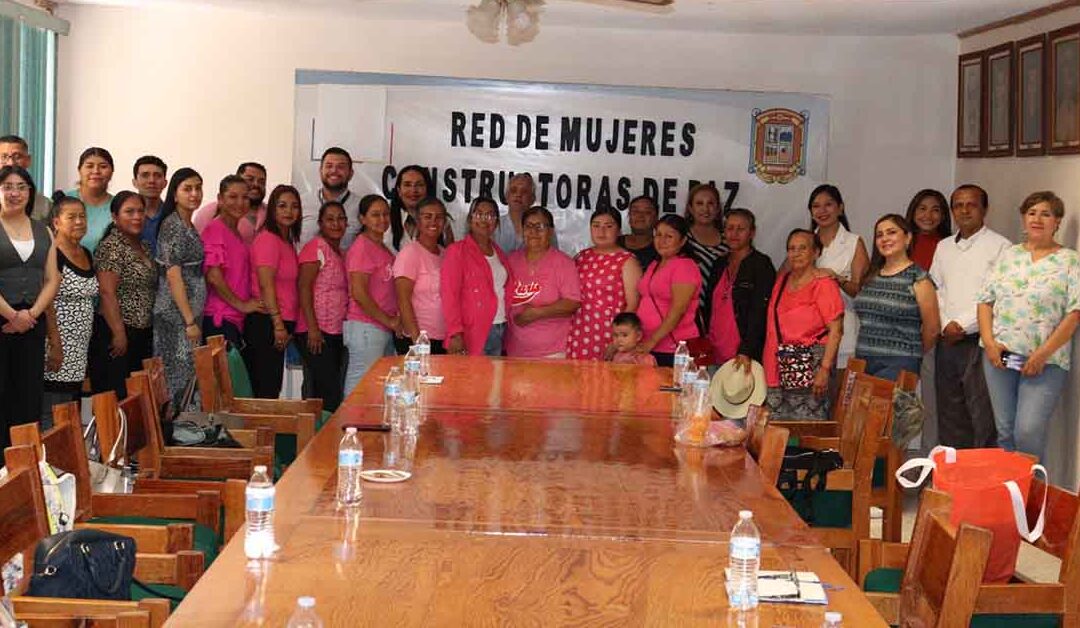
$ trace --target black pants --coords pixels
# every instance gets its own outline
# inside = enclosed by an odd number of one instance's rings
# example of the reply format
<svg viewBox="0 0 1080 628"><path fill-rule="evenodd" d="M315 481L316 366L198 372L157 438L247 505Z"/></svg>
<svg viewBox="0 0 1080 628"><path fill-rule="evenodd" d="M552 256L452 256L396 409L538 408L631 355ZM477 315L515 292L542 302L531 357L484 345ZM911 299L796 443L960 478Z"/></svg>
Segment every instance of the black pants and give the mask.
<svg viewBox="0 0 1080 628"><path fill-rule="evenodd" d="M125 380L132 372L142 369L143 360L153 355L153 341L152 328L139 329L125 325L125 332L128 342L125 354L117 357L110 357L110 348L112 333L104 318L99 315L95 316L89 352L90 359L88 369L91 381L91 387L94 394L110 390L115 391L118 399L124 399L127 395Z"/></svg>
<svg viewBox="0 0 1080 628"><path fill-rule="evenodd" d="M228 344L238 349L243 346L242 335L238 328L231 322L223 319L220 326L213 324L213 317L204 316L202 322L202 331L204 339L218 335L224 336Z"/></svg>
<svg viewBox="0 0 1080 628"><path fill-rule="evenodd" d="M284 361L285 351L276 349L274 342L273 322L270 314L254 313L246 316L243 334L245 345L241 352L250 377L254 398L277 399L280 395L284 371ZM295 326L293 321L284 321L285 329L291 334Z"/></svg>
<svg viewBox="0 0 1080 628"><path fill-rule="evenodd" d="M312 354L308 349L307 342L308 334L304 332L296 335L296 342L304 362L304 380L302 388L303 399L322 398L324 410L334 412L340 406L343 396L345 352L342 334L323 334L324 345L320 355Z"/></svg>
<svg viewBox="0 0 1080 628"><path fill-rule="evenodd" d="M657 366L664 367L673 367L674 353L656 352L655 350L652 354L657 362Z"/></svg>
<svg viewBox="0 0 1080 628"><path fill-rule="evenodd" d="M982 367L982 350L979 346L977 336L973 334L956 344L951 346L943 342L938 343L935 354L935 380L939 442L943 445L958 448L977 448L996 447L996 432L994 415Z"/></svg>
<svg viewBox="0 0 1080 628"><path fill-rule="evenodd" d="M39 317L35 327L22 334L0 333L0 451L10 445L10 427L22 424L36 422L40 419L43 400L45 335L46 327L45 317ZM17 309L27 309L28 305L24 304L13 306Z"/></svg>

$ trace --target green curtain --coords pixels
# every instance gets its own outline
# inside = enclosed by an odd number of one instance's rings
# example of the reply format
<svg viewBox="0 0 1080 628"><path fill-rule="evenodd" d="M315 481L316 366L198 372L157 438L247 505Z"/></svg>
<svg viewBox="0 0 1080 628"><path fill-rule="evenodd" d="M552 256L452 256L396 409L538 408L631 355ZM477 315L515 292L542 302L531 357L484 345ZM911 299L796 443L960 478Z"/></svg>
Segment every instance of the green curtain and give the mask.
<svg viewBox="0 0 1080 628"><path fill-rule="evenodd" d="M50 64L53 59L56 33L48 30L34 27L8 17L0 17L0 135L15 134L25 139L34 158L31 167L31 173L42 192L47 194L52 184L52 169L47 166L52 154L54 119L53 97L55 92L54 77Z"/></svg>

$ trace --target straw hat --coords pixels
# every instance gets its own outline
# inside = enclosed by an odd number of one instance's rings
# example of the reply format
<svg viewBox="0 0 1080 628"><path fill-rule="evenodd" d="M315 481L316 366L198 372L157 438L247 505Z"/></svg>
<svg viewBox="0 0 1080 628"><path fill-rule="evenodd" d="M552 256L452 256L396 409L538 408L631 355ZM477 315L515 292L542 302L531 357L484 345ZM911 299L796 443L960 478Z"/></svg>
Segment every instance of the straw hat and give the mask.
<svg viewBox="0 0 1080 628"><path fill-rule="evenodd" d="M735 359L731 359L723 364L712 379L710 387L710 394L714 407L719 414L729 419L740 419L746 417L749 405L760 405L765 401L767 388L763 366L758 361L751 361L750 373L736 367Z"/></svg>

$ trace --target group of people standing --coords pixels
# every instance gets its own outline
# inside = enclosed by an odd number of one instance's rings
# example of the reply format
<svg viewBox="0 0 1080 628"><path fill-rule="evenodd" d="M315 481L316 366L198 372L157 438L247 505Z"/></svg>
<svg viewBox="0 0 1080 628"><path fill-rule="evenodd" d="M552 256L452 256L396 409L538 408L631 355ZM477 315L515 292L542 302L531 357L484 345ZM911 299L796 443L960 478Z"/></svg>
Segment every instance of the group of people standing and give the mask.
<svg viewBox="0 0 1080 628"><path fill-rule="evenodd" d="M637 196L626 209L630 233L622 234L623 214L611 207L598 208L589 219L592 245L572 258L559 250L552 213L535 203L535 184L527 173L509 179L504 212L492 198L473 199L456 240L451 218L423 166L407 166L398 173L391 198L352 193L353 159L341 148L327 149L320 161L320 188L306 197L291 185L278 185L266 196L267 169L250 161L217 183L216 200L204 206L203 177L190 167L169 174L163 160L147 155L133 165L133 192L108 193L114 165L108 150L90 147L79 157L79 185L47 202L33 187L25 141L1 137L0 256L0 394L13 424L46 417L52 404L76 397L87 374L94 390L123 390L124 378L152 354L164 358L170 392L177 403L194 374L190 348L219 333L242 352L256 397L279 396L287 347L294 342L304 363L304 396L319 397L333 411L379 357L401 352L426 331L434 353L670 363L681 340L707 344L717 365L732 359L749 373L751 362L764 362L773 413L790 418L825 418L832 374L852 355L865 359L870 374L894 379L900 370L937 372L940 442L957 446L1001 445L1042 454L1046 421L1069 367L1069 341L1080 317L1080 267L1075 253L1053 242L1065 208L1048 192L1033 195L1020 207L1027 241L1014 247L983 224L989 201L980 187L960 186L949 201L933 189L918 192L905 215L887 214L875 223L873 254L848 227L841 191L829 184L816 188L809 199L810 228L791 231L781 269L753 245L758 219L741 207L722 214L719 192L708 183L691 189L684 214L660 214L653 198ZM800 381L788 375L794 355L802 361ZM937 352L923 370L924 354Z"/></svg>

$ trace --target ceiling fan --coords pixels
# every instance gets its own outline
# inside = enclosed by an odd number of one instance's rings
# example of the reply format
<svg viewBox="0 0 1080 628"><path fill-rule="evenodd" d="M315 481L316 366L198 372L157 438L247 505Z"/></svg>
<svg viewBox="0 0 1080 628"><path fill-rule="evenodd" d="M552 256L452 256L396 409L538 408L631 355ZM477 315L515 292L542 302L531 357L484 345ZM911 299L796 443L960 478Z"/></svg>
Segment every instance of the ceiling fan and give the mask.
<svg viewBox="0 0 1080 628"><path fill-rule="evenodd" d="M499 43L501 31L505 29L507 43L514 46L530 42L537 36L539 29L539 15L546 0L481 0L478 4L468 7L466 20L469 30L479 39L487 43ZM675 0L599 0L582 0L586 2L610 5L640 5L661 6L670 4Z"/></svg>

